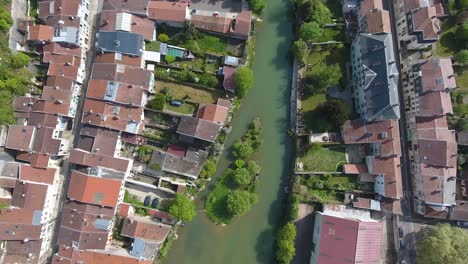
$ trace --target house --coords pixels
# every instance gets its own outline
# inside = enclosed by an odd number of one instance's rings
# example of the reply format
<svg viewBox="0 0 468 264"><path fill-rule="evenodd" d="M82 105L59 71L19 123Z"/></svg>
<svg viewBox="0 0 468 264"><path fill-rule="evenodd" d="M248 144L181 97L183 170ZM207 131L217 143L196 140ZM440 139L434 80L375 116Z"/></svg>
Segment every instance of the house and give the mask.
<svg viewBox="0 0 468 264"><path fill-rule="evenodd" d="M58 16L58 15L70 17L77 17L82 18L86 20L89 13L88 7L89 7L89 0L42 0L44 1L39 1L38 6L38 15L39 19L45 20L49 17Z"/></svg>
<svg viewBox="0 0 468 264"><path fill-rule="evenodd" d="M142 57L134 57L118 53L98 53L95 58L95 62L101 64L119 64L131 66L138 67L142 68L144 62Z"/></svg>
<svg viewBox="0 0 468 264"><path fill-rule="evenodd" d="M221 16L212 16L200 15L192 14L190 20L194 27L195 27L200 30L216 33L223 34L229 34L231 26L232 20L232 19L227 17Z"/></svg>
<svg viewBox="0 0 468 264"><path fill-rule="evenodd" d="M213 122L222 125L225 123L232 104L230 101L218 98L217 104L201 104L198 109L197 116L198 118Z"/></svg>
<svg viewBox="0 0 468 264"><path fill-rule="evenodd" d="M171 226L155 222L145 217L134 216L124 219L122 228L121 235L133 239L132 248L130 254L136 258L142 260L152 260L156 255L159 249L171 230Z"/></svg>
<svg viewBox="0 0 468 264"><path fill-rule="evenodd" d="M126 84L130 86L139 86L149 92L154 92L154 74L152 71L137 67L121 64L95 63L92 72L91 79L102 80L114 81Z"/></svg>
<svg viewBox="0 0 468 264"><path fill-rule="evenodd" d="M231 23L230 34L231 36L243 39L248 39L251 33L252 25L252 11L244 10L243 10L233 19Z"/></svg>
<svg viewBox="0 0 468 264"><path fill-rule="evenodd" d="M371 218L369 211L360 210L349 208L343 205L324 205L323 212L316 212L315 218L312 248L310 264L341 263L378 263L382 262L381 253L383 226L382 220L376 220Z"/></svg>
<svg viewBox="0 0 468 264"><path fill-rule="evenodd" d="M98 52L104 52L119 53L131 56L141 57L143 52L143 46L144 44L142 35L128 32L120 31L100 31L98 37L98 41L97 48Z"/></svg>
<svg viewBox="0 0 468 264"><path fill-rule="evenodd" d="M180 2L158 1L150 1L148 8L148 19L155 20L159 24L165 23L169 26L174 27L183 27L185 20L190 18L189 10L186 2Z"/></svg>
<svg viewBox="0 0 468 264"><path fill-rule="evenodd" d="M228 66L224 66L222 69L221 74L223 77L223 88L227 91L232 92L230 93L235 93L235 86L234 75L237 69L233 67Z"/></svg>
<svg viewBox="0 0 468 264"><path fill-rule="evenodd" d="M90 167L103 167L111 169L117 171L121 172L125 172L129 171L131 165L129 160L127 159L110 156L100 154L92 153L78 149L73 149L70 153L69 162L79 165Z"/></svg>
<svg viewBox="0 0 468 264"><path fill-rule="evenodd" d="M114 11L108 10L110 11L104 11L100 13L99 31L120 31L129 32L142 35L145 41L152 41L156 40L156 36L155 25L153 21L136 16L129 13Z"/></svg>
<svg viewBox="0 0 468 264"><path fill-rule="evenodd" d="M48 42L51 42L54 34L54 28L49 26L43 25L34 25L29 27L27 38L28 41L34 44L44 44Z"/></svg>
<svg viewBox="0 0 468 264"><path fill-rule="evenodd" d="M80 250L76 249L60 248L58 254L55 254L53 257L52 263L63 264L69 264L82 262L85 263L115 264L150 264L153 262L150 260L140 260L128 254L125 250L121 249L105 250Z"/></svg>
<svg viewBox="0 0 468 264"><path fill-rule="evenodd" d="M14 125L9 127L6 144L6 148L24 152L28 152L41 154L45 154L53 156L60 156L65 155L68 145L68 140L60 138L60 132L51 127L41 127Z"/></svg>
<svg viewBox="0 0 468 264"><path fill-rule="evenodd" d="M147 99L147 95L145 90L141 87L137 86L131 87L127 84L112 81L102 80L96 80L94 79L89 81L87 92L87 97L89 98L102 100L125 105L142 107L146 105Z"/></svg>
<svg viewBox="0 0 468 264"><path fill-rule="evenodd" d="M124 12L132 14L141 17L147 17L148 15L148 10L150 1L148 0L129 1L127 0L105 0L103 4L102 10L105 11L113 11Z"/></svg>
<svg viewBox="0 0 468 264"><path fill-rule="evenodd" d="M400 118L400 114L398 92L398 71L395 62L393 43L391 34L386 33L375 35L364 33L360 33L355 39L352 44L353 93L356 111L365 121L377 121Z"/></svg>
<svg viewBox="0 0 468 264"><path fill-rule="evenodd" d="M194 143L197 141L210 144L214 142L220 129L221 129L221 125L219 124L195 117L183 116L180 120L177 129L177 134L179 134L179 140L189 143Z"/></svg>
<svg viewBox="0 0 468 264"><path fill-rule="evenodd" d="M82 129L80 130L80 134L77 148L85 151L90 153L94 153L98 154L112 157L120 150L121 144L118 131L110 130L87 125L83 125Z"/></svg>
<svg viewBox="0 0 468 264"><path fill-rule="evenodd" d="M208 156L208 152L198 149L190 148L183 152L183 157L181 152L174 153L174 151L169 150L166 152L154 150L152 154L150 164L158 164L161 171L171 174L181 175L193 179L198 179L199 175ZM150 165L146 172L146 173L150 174L154 174L153 170Z"/></svg>

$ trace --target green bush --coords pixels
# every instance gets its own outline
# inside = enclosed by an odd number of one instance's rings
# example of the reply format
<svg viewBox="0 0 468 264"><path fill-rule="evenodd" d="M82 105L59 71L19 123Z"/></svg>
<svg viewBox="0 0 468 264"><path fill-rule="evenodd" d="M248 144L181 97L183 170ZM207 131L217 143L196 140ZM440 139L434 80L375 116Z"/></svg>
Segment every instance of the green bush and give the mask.
<svg viewBox="0 0 468 264"><path fill-rule="evenodd" d="M170 38L168 37L169 36L163 33L161 33L162 34L159 34L157 39L159 39L157 40L164 43L168 43L170 42Z"/></svg>
<svg viewBox="0 0 468 264"><path fill-rule="evenodd" d="M166 96L164 94L158 93L155 97L155 98L152 103L152 108L155 110L163 111L166 103Z"/></svg>
<svg viewBox="0 0 468 264"><path fill-rule="evenodd" d="M169 208L169 213L175 218L183 222L188 222L192 220L195 215L195 207L192 201L184 194L177 194L176 197L172 203Z"/></svg>
<svg viewBox="0 0 468 264"><path fill-rule="evenodd" d="M285 264L290 263L295 254L295 246L294 242L296 235L296 229L294 223L289 222L280 229L277 235L276 245L277 249L276 250L276 258L279 263L283 263Z"/></svg>
<svg viewBox="0 0 468 264"><path fill-rule="evenodd" d="M264 0L248 0L250 7L254 13L260 14L262 12L266 5L266 1Z"/></svg>
<svg viewBox="0 0 468 264"><path fill-rule="evenodd" d="M234 216L238 216L242 215L248 211L251 207L257 200L257 198L256 194L248 192L249 191L233 191L228 194L226 203L229 213Z"/></svg>
<svg viewBox="0 0 468 264"><path fill-rule="evenodd" d="M149 165L149 168L156 171L160 171L161 169L161 165L157 163L153 163Z"/></svg>
<svg viewBox="0 0 468 264"><path fill-rule="evenodd" d="M173 63L176 59L176 57L174 56L169 55L165 55L165 58L164 58L167 63L169 64Z"/></svg>
<svg viewBox="0 0 468 264"><path fill-rule="evenodd" d="M19 52L20 53L12 54L10 58L12 68L17 69L27 66L30 60L29 56L23 53Z"/></svg>
<svg viewBox="0 0 468 264"><path fill-rule="evenodd" d="M204 73L204 74L200 76L200 84L204 85L208 87L217 87L219 82L218 78L217 77L213 75L208 73Z"/></svg>
<svg viewBox="0 0 468 264"><path fill-rule="evenodd" d="M200 175L201 178L208 178L212 176L216 171L216 161L212 159L207 159L209 160L206 160L201 172Z"/></svg>
<svg viewBox="0 0 468 264"><path fill-rule="evenodd" d="M232 153L234 156L235 157L241 159L245 159L249 157L253 152L254 150L251 145L247 142L237 141L233 146Z"/></svg>
<svg viewBox="0 0 468 264"><path fill-rule="evenodd" d="M241 67L237 69L237 70L234 74L234 80L236 88L236 95L240 98L244 97L248 92L252 86L254 81L254 77L252 69L251 69L247 67Z"/></svg>

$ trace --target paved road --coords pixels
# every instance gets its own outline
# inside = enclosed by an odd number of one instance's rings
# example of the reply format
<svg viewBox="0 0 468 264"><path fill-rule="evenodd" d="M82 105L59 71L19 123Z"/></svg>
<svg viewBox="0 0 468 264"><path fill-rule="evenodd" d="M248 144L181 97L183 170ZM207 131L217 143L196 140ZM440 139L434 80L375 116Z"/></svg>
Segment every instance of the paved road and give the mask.
<svg viewBox="0 0 468 264"><path fill-rule="evenodd" d="M403 237L402 239L404 246L399 249L399 262L404 260L408 263L416 263L416 244L413 220L413 202L411 180L411 170L407 144L408 134L406 121L403 91L403 86L400 78L399 77L398 89L399 87L400 111L401 117L399 121L402 154L401 158L402 172L403 196L401 207L402 207L402 215L399 219L399 226L403 231ZM401 74L401 62L399 44L397 36L396 19L395 17L394 0L384 0L384 5L389 11L392 28L393 46L394 46L395 60L398 70Z"/></svg>
<svg viewBox="0 0 468 264"><path fill-rule="evenodd" d="M25 0L13 0L11 6L12 4L11 11L11 16L13 20L13 26L10 28L9 33L9 48L13 50L16 50L21 47L17 44L23 42L23 37L17 30L17 19L20 18L25 18L27 17L28 9L27 1Z"/></svg>

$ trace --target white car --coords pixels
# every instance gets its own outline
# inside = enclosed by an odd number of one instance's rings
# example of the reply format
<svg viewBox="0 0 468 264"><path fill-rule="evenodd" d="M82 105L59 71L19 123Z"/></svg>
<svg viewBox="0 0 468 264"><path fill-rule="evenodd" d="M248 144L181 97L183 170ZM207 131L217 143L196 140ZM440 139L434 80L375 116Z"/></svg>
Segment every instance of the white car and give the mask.
<svg viewBox="0 0 468 264"><path fill-rule="evenodd" d="M464 221L457 221L456 224L457 226L464 227L468 228L468 222Z"/></svg>

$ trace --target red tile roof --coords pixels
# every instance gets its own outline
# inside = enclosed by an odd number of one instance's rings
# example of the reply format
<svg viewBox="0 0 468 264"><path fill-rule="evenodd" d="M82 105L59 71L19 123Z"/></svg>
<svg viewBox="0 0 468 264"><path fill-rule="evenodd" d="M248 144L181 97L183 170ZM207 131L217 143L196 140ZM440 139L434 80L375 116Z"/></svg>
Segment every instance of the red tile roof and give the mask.
<svg viewBox="0 0 468 264"><path fill-rule="evenodd" d="M120 64L95 63L93 66L92 75L92 79L114 81L131 85L135 86L139 86L146 90L152 90L154 87L149 87L154 77L152 71L147 70L139 67L136 67Z"/></svg>
<svg viewBox="0 0 468 264"><path fill-rule="evenodd" d="M382 0L364 0L360 2L360 15L361 17L365 17L367 15L371 12L377 9L378 10L383 10L383 4Z"/></svg>
<svg viewBox="0 0 468 264"><path fill-rule="evenodd" d="M17 207L42 211L44 207L46 197L49 185L47 185L28 182L17 181L17 182L13 191L11 205Z"/></svg>
<svg viewBox="0 0 468 264"><path fill-rule="evenodd" d="M170 226L154 222L146 218L142 218L140 217L136 218L130 217L132 218L126 218L124 221L121 232L121 235L132 238L139 238L150 241L162 243L165 239L169 233L172 227Z"/></svg>
<svg viewBox="0 0 468 264"><path fill-rule="evenodd" d="M216 104L201 104L198 110L197 117L206 120L217 123L222 125L225 123L229 110L229 108Z"/></svg>
<svg viewBox="0 0 468 264"><path fill-rule="evenodd" d="M234 73L236 72L236 68L228 66L224 66L223 69L223 73L224 77L223 84L224 89L228 91L233 93L235 92L235 88Z"/></svg>
<svg viewBox="0 0 468 264"><path fill-rule="evenodd" d="M106 264L151 264L153 260L139 260L131 256L113 255L111 251L107 251L79 250L73 249L71 259L65 258L58 255L54 255L52 262L52 264L73 264L80 263L89 264L93 263Z"/></svg>
<svg viewBox="0 0 468 264"><path fill-rule="evenodd" d="M181 157L185 157L186 153L186 148L177 146L175 145L169 144L167 149L166 152L173 155Z"/></svg>
<svg viewBox="0 0 468 264"><path fill-rule="evenodd" d="M424 7L424 1L422 0L404 0L405 11L408 12L419 8Z"/></svg>
<svg viewBox="0 0 468 264"><path fill-rule="evenodd" d="M80 66L81 60L81 59L82 58L67 54L55 54L51 52L44 52L42 61L45 63L65 64L69 64L75 66Z"/></svg>
<svg viewBox="0 0 468 264"><path fill-rule="evenodd" d="M22 161L27 162L31 164L31 166L38 168L42 168L44 169L48 167L49 157L49 156L45 154L33 153L32 154L28 152L19 152L16 157L16 159Z"/></svg>
<svg viewBox="0 0 468 264"><path fill-rule="evenodd" d="M440 91L438 92L432 92L423 94L419 98L419 115L428 117L435 116L444 116L448 114L453 114L452 102L451 101L450 92Z"/></svg>
<svg viewBox="0 0 468 264"><path fill-rule="evenodd" d="M116 213L118 216L125 217L129 216L130 208L133 206L127 203L120 203L118 206L117 213Z"/></svg>
<svg viewBox="0 0 468 264"><path fill-rule="evenodd" d="M54 183L54 181L56 174L56 169L52 168L43 169L37 168L24 164L23 163L20 167L19 174L19 179L25 181L29 181L37 183L52 184Z"/></svg>
<svg viewBox="0 0 468 264"><path fill-rule="evenodd" d="M49 52L56 54L63 54L72 55L76 57L81 57L82 53L82 48L80 47L71 47L61 44L54 42L47 44L42 47L44 53Z"/></svg>
<svg viewBox="0 0 468 264"><path fill-rule="evenodd" d="M111 207L115 207L117 204L117 199L118 199L121 186L121 181L112 179L102 178L87 175L76 171L72 171L67 197L71 199L86 203Z"/></svg>
<svg viewBox="0 0 468 264"><path fill-rule="evenodd" d="M148 18L158 21L175 22L184 22L188 17L188 8L186 3L182 2L155 1L150 1L148 9Z"/></svg>
<svg viewBox="0 0 468 264"><path fill-rule="evenodd" d="M378 158L374 157L372 160L372 171L369 173L376 175L383 175L384 180L383 182L384 192L383 196L390 198L396 199L400 199L403 197L402 182L401 168L400 157L396 156L397 157L385 158Z"/></svg>
<svg viewBox="0 0 468 264"><path fill-rule="evenodd" d="M52 40L54 33L54 28L49 26L43 25L35 25L29 27L28 38L27 40L34 41L43 41L48 42L52 41Z"/></svg>
<svg viewBox="0 0 468 264"><path fill-rule="evenodd" d="M35 213L33 209L15 208L10 208L6 209L2 209L0 212L0 240L5 240L9 241L20 240L27 238L30 240L39 240L40 238L42 225L33 225L33 217L34 213Z"/></svg>
<svg viewBox="0 0 468 264"><path fill-rule="evenodd" d="M190 20L195 27L199 29L220 33L226 34L229 33L231 25L232 19L230 18L218 16L219 17L212 16L196 15L192 15Z"/></svg>
<svg viewBox="0 0 468 264"><path fill-rule="evenodd" d="M47 79L46 86L54 87L58 87L60 89L73 90L74 80L71 79L63 76L48 76Z"/></svg>
<svg viewBox="0 0 468 264"><path fill-rule="evenodd" d="M43 19L44 18L50 16L58 15L71 16L77 16L78 12L79 6L81 2L80 0L56 0L54 1L39 1L38 6L38 10L39 18Z"/></svg>
<svg viewBox="0 0 468 264"><path fill-rule="evenodd" d="M251 30L251 26L252 12L250 11L244 10L239 13L232 22L230 30L231 34L240 36L244 38L248 38L250 34Z"/></svg>
<svg viewBox="0 0 468 264"><path fill-rule="evenodd" d="M138 86L131 86L127 84L104 80L90 80L88 85L87 94L86 96L89 98L97 99L136 106L142 106L143 98L145 98L145 90ZM112 85L116 85L116 91L112 91L108 90L108 82ZM108 96L109 93L112 96ZM113 97L115 99L109 99Z"/></svg>
<svg viewBox="0 0 468 264"><path fill-rule="evenodd" d="M49 66L47 75L50 76L63 76L69 78L73 80L77 80L78 78L78 74L80 70L78 66L70 65L65 64L67 63L50 63Z"/></svg>
<svg viewBox="0 0 468 264"><path fill-rule="evenodd" d="M368 13L367 18L367 33L383 33L381 32L387 33L391 33L391 28L389 12L386 10L379 10L375 11L372 11Z"/></svg>
<svg viewBox="0 0 468 264"><path fill-rule="evenodd" d="M424 7L413 11L413 23L414 31L418 31L422 32L424 40L429 39L438 39L438 34L441 29L439 20L436 16L436 9L431 6L429 7Z"/></svg>
<svg viewBox="0 0 468 264"><path fill-rule="evenodd" d="M105 0L103 4L103 6L102 10L111 10L122 11L130 13L139 15L140 16L147 16L148 12L147 9L148 11L149 0L127 1L129 0Z"/></svg>
<svg viewBox="0 0 468 264"><path fill-rule="evenodd" d="M344 167L344 172L347 174L359 174L368 173L368 169L367 169L366 165L362 164L345 164Z"/></svg>
<svg viewBox="0 0 468 264"><path fill-rule="evenodd" d="M28 117L27 124L28 126L43 127L47 127L54 128L57 126L58 122L58 116L50 114L40 113L34 112L30 112Z"/></svg>
<svg viewBox="0 0 468 264"><path fill-rule="evenodd" d="M138 67L142 67L142 57L132 57L127 55L114 53L100 53L96 55L95 61L96 63L115 64L120 64Z"/></svg>
<svg viewBox="0 0 468 264"><path fill-rule="evenodd" d="M447 89L452 89L456 87L456 83L453 69L451 59L439 59L437 60L429 60L421 64L421 69L420 69L422 77L421 76L422 85L421 89L421 93L424 93L434 91L443 91Z"/></svg>
<svg viewBox="0 0 468 264"><path fill-rule="evenodd" d="M42 239L38 240L30 240L26 242L22 241L6 241L5 250L5 254L3 259L3 263L31 263L35 260L38 260L40 256L40 252L42 244Z"/></svg>
<svg viewBox="0 0 468 264"><path fill-rule="evenodd" d="M51 114L56 114L64 116L69 116L70 104L71 103L67 102L53 101L39 100L32 106L32 110L33 112L37 112Z"/></svg>
<svg viewBox="0 0 468 264"><path fill-rule="evenodd" d="M72 94L72 90L62 89L48 86L44 86L43 88L43 92L41 97L43 100L52 101L60 101L65 104L69 104L71 100Z"/></svg>
<svg viewBox="0 0 468 264"><path fill-rule="evenodd" d="M29 151L32 147L33 143L33 139L36 132L36 128L32 126L10 125L8 130L8 134L5 148L23 151Z"/></svg>
<svg viewBox="0 0 468 264"><path fill-rule="evenodd" d="M123 172L128 171L129 161L125 159L112 157L98 154L94 154L77 149L73 149L70 154L69 162L85 166L94 167L96 166L108 168Z"/></svg>

